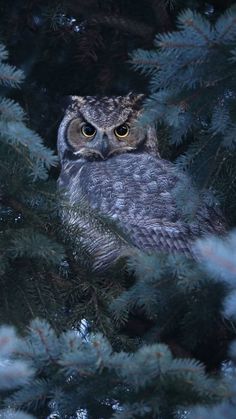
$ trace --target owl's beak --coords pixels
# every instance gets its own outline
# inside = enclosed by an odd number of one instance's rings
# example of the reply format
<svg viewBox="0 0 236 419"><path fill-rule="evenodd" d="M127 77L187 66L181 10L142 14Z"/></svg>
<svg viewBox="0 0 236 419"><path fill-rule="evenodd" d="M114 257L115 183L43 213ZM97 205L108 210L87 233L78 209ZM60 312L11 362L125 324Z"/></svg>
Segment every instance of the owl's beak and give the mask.
<svg viewBox="0 0 236 419"><path fill-rule="evenodd" d="M106 134L104 134L100 142L99 146L99 150L103 156L105 160L107 158L110 151L109 142L109 140Z"/></svg>

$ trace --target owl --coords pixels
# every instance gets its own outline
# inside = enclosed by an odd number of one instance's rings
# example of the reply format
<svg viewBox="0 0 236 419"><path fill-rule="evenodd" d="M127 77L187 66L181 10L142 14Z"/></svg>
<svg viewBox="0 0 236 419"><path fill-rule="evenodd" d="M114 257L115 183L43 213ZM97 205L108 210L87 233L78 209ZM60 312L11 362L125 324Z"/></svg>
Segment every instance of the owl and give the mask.
<svg viewBox="0 0 236 419"><path fill-rule="evenodd" d="M182 207L175 199L179 184L184 184L188 191L187 196L190 204L196 193L187 175L177 170L174 164L161 158L158 151L158 143L154 126L143 127L138 121L141 115L144 96L131 93L125 96L108 97L86 96L72 96L70 104L60 125L58 135L58 149L61 165L61 171L58 183L63 196L64 204L62 214L63 223L70 226L70 230L78 232L76 239L92 257L94 271L105 271L122 256L129 254L129 249L134 248L148 253L159 252L170 254L183 254L189 256L193 255L193 243L198 237L211 233L222 234L225 230L224 221L221 215L213 208L202 202L195 207L195 217L188 218L185 211L186 203ZM92 220L100 217L101 225L105 219L117 226L116 234L108 228L100 228Z"/></svg>

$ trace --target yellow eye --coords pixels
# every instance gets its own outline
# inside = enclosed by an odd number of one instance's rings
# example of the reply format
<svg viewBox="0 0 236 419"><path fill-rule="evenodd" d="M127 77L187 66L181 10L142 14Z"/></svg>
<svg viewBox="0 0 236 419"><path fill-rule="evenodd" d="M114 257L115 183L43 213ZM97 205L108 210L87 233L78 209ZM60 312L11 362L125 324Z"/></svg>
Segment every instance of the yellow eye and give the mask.
<svg viewBox="0 0 236 419"><path fill-rule="evenodd" d="M123 138L127 137L130 131L130 129L128 125L127 124L123 124L121 125L114 130L115 134L118 138Z"/></svg>
<svg viewBox="0 0 236 419"><path fill-rule="evenodd" d="M81 133L87 138L91 138L95 135L96 131L96 130L91 124L87 123L85 124L81 127Z"/></svg>

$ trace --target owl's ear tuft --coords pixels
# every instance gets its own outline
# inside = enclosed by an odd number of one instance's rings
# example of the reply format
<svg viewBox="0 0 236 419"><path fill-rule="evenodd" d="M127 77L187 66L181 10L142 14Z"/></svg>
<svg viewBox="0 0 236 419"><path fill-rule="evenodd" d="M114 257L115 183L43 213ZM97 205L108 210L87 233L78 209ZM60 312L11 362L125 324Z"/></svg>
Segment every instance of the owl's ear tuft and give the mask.
<svg viewBox="0 0 236 419"><path fill-rule="evenodd" d="M134 109L138 109L141 108L146 97L146 95L141 93L139 94L133 92L129 92L127 96L128 101L130 101L131 102Z"/></svg>
<svg viewBox="0 0 236 419"><path fill-rule="evenodd" d="M62 105L64 112L68 111L72 111L77 108L81 106L84 102L84 97L80 96L72 95L67 95L65 96L64 96L62 101Z"/></svg>
<svg viewBox="0 0 236 419"><path fill-rule="evenodd" d="M84 103L85 99L85 98L86 97L82 96L73 95L71 96L70 97L72 103L77 103L79 104Z"/></svg>

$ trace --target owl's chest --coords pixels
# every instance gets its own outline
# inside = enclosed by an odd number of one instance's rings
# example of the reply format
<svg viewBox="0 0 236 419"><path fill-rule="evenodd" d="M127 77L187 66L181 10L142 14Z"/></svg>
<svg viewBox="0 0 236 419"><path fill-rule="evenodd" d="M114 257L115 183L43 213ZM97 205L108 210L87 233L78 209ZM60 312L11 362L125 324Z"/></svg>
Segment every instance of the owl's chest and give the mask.
<svg viewBox="0 0 236 419"><path fill-rule="evenodd" d="M77 192L76 199L72 200L78 202L81 196L86 199L91 207L106 215L116 219L128 214L132 217L158 217L163 218L167 214L171 217L175 217L175 207L171 195L171 191L175 184L174 180L171 176L167 176L163 168L144 159L137 159L127 156L120 156L118 158L103 162L96 162L83 165L77 173L73 182L74 188Z"/></svg>

